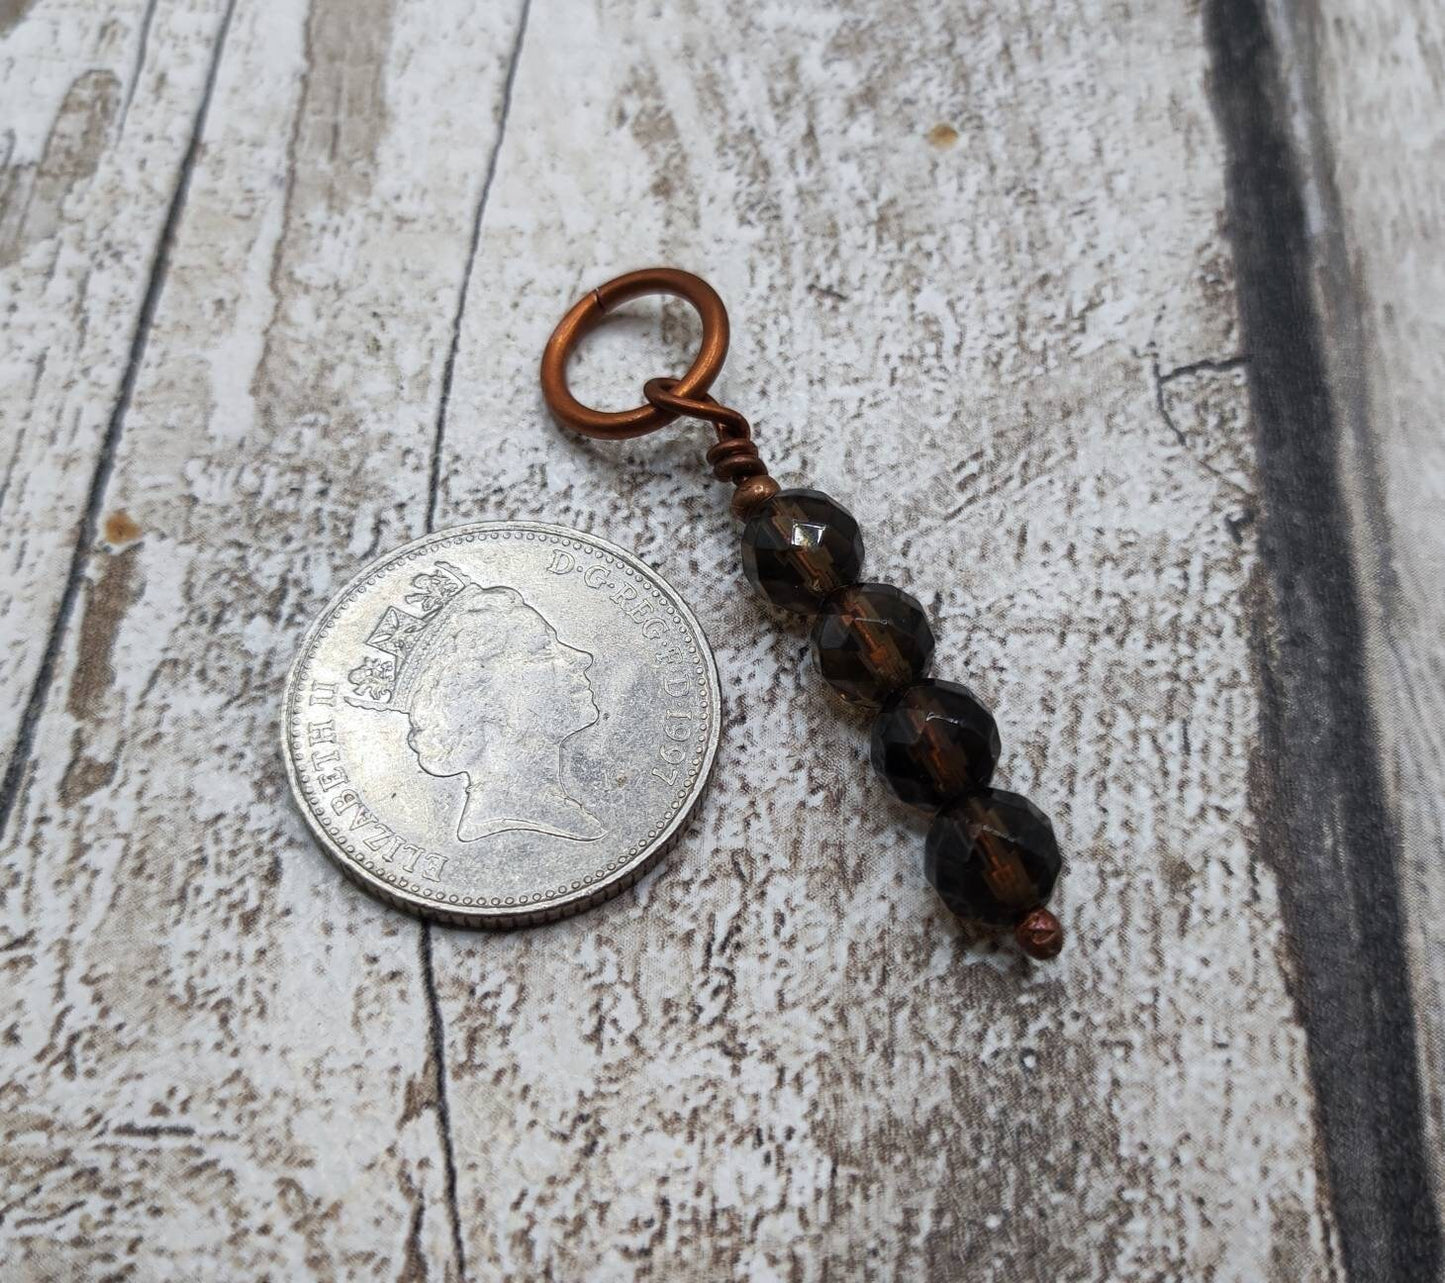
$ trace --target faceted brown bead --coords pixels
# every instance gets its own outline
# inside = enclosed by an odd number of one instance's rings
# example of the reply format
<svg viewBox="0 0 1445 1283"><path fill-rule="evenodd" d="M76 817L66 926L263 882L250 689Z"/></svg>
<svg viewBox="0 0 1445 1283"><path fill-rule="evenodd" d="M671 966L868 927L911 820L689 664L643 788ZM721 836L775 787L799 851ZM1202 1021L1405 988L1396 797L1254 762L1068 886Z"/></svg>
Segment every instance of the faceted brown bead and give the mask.
<svg viewBox="0 0 1445 1283"><path fill-rule="evenodd" d="M863 558L863 543L855 518L828 496L812 489L793 489L780 491L760 506L747 522L742 535L742 557L744 572L754 587L776 606L808 615L817 611L826 595L858 578Z"/></svg>
<svg viewBox="0 0 1445 1283"><path fill-rule="evenodd" d="M971 692L960 684L930 678L904 688L885 702L874 723L871 740L871 762L901 800L919 806L940 806L967 792L985 786L991 779L1001 748L995 720Z"/></svg>
<svg viewBox="0 0 1445 1283"><path fill-rule="evenodd" d="M896 690L920 678L927 669L936 644L925 610L913 596L889 584L867 583L843 587L827 597L810 633L814 658L818 671L847 702L877 705Z"/></svg>
<svg viewBox="0 0 1445 1283"><path fill-rule="evenodd" d="M1050 822L1030 801L1020 795L1000 790L982 789L945 806L936 816L926 839L925 873L950 910L963 917L997 925L1015 925L1024 914L1042 905L1052 892L1062 861Z"/></svg>

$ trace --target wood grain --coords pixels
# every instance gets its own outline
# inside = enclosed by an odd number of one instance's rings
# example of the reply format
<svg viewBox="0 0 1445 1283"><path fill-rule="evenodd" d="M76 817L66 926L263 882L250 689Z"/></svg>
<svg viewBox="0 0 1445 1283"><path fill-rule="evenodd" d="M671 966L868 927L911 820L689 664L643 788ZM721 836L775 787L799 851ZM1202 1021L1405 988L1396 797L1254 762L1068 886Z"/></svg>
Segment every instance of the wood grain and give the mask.
<svg viewBox="0 0 1445 1283"><path fill-rule="evenodd" d="M1205 9L1216 106L1226 147L1228 208L1257 445L1263 598L1259 647L1263 718L1258 792L1262 832L1281 885L1281 909L1298 960L1296 984L1343 1261L1352 1278L1434 1278L1443 1270L1438 1181L1432 1177L1421 1065L1435 1032L1412 999L1407 864L1380 733L1382 708L1369 638L1378 590L1369 565L1389 553L1385 528L1363 522L1378 482L1357 465L1373 431L1359 390L1370 380L1372 358L1361 338L1361 294L1345 269L1348 219L1331 172L1311 8L1240 0L1213 0Z"/></svg>
<svg viewBox="0 0 1445 1283"><path fill-rule="evenodd" d="M1267 642L1281 621L1264 559L1258 358L1242 330L1226 138L1210 87L1209 10L1093 0L853 5L686 0L662 10L605 0L24 1L0 6L0 513L1 741L16 753L0 794L0 1254L10 1278L1335 1279L1358 1267L1358 1207L1319 1093L1319 1044L1271 825ZM630 546L682 588L716 644L728 716L718 784L668 866L585 918L503 936L424 927L366 899L310 843L288 800L276 744L281 682L307 619L364 558L428 529L491 517L564 521ZM916 592L938 620L940 674L966 680L996 709L1005 739L1002 778L1051 812L1070 859L1057 904L1072 937L1060 962L1040 968L952 921L922 880L922 824L868 774L862 720L824 699L799 628L760 609L741 580L726 492L707 480L697 428L609 447L560 434L541 409L535 363L553 322L583 290L624 269L663 261L703 272L730 305L735 343L718 394L750 415L775 474L833 492L864 524L871 575ZM1441 1135L1439 779L1437 622L1429 601L1441 534L1428 414L1442 384L1430 249L1445 195L1410 162L1437 134L1381 147L1440 85L1437 20L1394 0L1376 18L1278 3L1271 33L1301 94L1290 125L1307 181L1332 174L1358 336L1319 298L1334 388L1357 387L1355 533L1391 808L1404 829L1422 1110ZM683 308L640 306L589 340L574 369L584 400L619 407L688 357L697 329ZM1369 96L1411 22L1415 61Z"/></svg>
<svg viewBox="0 0 1445 1283"><path fill-rule="evenodd" d="M287 800L277 756L279 688L302 622L358 557L416 531L425 505L429 447L446 343L488 158L514 11L318 2L306 10L282 3L238 8L223 46L209 116L99 507L99 545L86 553L75 624L62 638L53 690L35 732L32 773L5 845L5 1193L1 1251L12 1277L443 1277L457 1273L418 927L350 891L317 858Z"/></svg>
<svg viewBox="0 0 1445 1283"><path fill-rule="evenodd" d="M37 687L48 685L53 621L75 580L83 514L97 476L105 471L117 428L115 411L128 394L155 263L166 240L170 208L184 171L225 5L218 0L189 0L156 13L154 0L100 5L84 0L63 0L39 7L17 4L0 19L0 293L0 425L0 527L6 531L0 601L0 777L4 777Z"/></svg>
<svg viewBox="0 0 1445 1283"><path fill-rule="evenodd" d="M898 6L885 17L827 7L695 6L659 27L619 5L588 13L534 6L481 245L457 360L438 521L539 511L627 541L685 584L718 647L730 718L719 780L694 840L632 898L590 919L498 941L439 932L435 949L468 1269L487 1277L958 1277L1329 1277L1336 1268L1272 876L1259 857L1247 780L1258 718L1250 649L1252 459L1214 131L1196 22L1176 16L1052 6ZM873 575L897 580L932 604L941 623L940 671L968 679L998 708L1010 781L1052 809L1074 857L1061 899L1075 942L1057 969L1035 971L952 926L921 879L921 829L868 778L858 722L839 718L804 672L801 640L738 592L735 531L718 494L702 491L695 435L603 450L547 432L529 361L566 303L606 274L653 258L702 269L730 302L738 339L719 394L753 413L775 472L844 497L865 525ZM579 381L602 405L630 402L642 377L681 363L688 336L602 333L579 361ZM561 104L552 88L600 46L615 51Z"/></svg>
<svg viewBox="0 0 1445 1283"><path fill-rule="evenodd" d="M1407 3L1382 11L1326 3L1294 30L1299 73L1320 118L1311 139L1318 182L1339 213L1321 247L1322 293L1342 323L1332 328L1332 377L1351 429L1343 470L1350 488L1371 658L1370 678L1390 801L1400 836L1415 1010L1419 1013L1421 1094L1436 1190L1445 1188L1445 901L1445 800L1438 783L1445 774L1445 624L1438 588L1445 579L1445 440L1438 429L1440 390L1445 384L1445 113L1445 17L1435 5Z"/></svg>

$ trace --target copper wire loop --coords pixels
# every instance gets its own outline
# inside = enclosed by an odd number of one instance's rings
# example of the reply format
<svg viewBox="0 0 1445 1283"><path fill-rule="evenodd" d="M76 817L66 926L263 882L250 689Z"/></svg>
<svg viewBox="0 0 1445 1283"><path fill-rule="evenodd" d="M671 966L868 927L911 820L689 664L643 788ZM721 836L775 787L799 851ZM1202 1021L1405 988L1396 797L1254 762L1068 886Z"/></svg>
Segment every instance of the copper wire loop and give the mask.
<svg viewBox="0 0 1445 1283"><path fill-rule="evenodd" d="M652 378L644 384L643 393L648 402L679 416L686 416L710 422L715 426L720 440L750 437L751 429L747 419L739 411L723 405L707 394L691 397L678 392L679 381L671 378Z"/></svg>
<svg viewBox="0 0 1445 1283"><path fill-rule="evenodd" d="M596 439L617 440L644 435L669 424L691 409L673 409L650 401L628 411L603 412L581 404L571 393L566 380L566 361L582 337L615 308L635 298L653 294L680 296L693 306L702 321L702 343L688 371L665 390L680 403L704 396L721 369L729 346L729 325L725 307L712 287L695 275L672 268L649 268L619 276L585 295L562 318L545 346L539 371L545 402L558 421L571 430Z"/></svg>
<svg viewBox="0 0 1445 1283"><path fill-rule="evenodd" d="M677 380L653 378L644 385L644 395L650 403L672 412L712 423L718 435L718 442L708 450L706 458L717 479L737 484L748 477L767 474L768 469L761 459L748 421L740 412L719 403L709 395L696 398L680 397L675 391Z"/></svg>
<svg viewBox="0 0 1445 1283"><path fill-rule="evenodd" d="M754 478L766 478L768 470L751 438L750 422L738 411L721 404L706 391L719 372L728 348L729 330L726 311L715 291L697 276L675 269L655 267L621 276L596 289L572 307L554 331L545 348L540 369L544 399L554 415L565 427L594 438L616 440L646 434L685 416L712 423L719 441L706 454L716 478L740 487ZM691 302L702 320L702 344L689 370L681 379L653 378L644 383L645 405L623 412L601 412L578 403L566 384L566 361L578 342L612 308L631 299L653 293L674 294ZM770 479L767 485L752 484L734 494L734 509L741 517L778 489Z"/></svg>

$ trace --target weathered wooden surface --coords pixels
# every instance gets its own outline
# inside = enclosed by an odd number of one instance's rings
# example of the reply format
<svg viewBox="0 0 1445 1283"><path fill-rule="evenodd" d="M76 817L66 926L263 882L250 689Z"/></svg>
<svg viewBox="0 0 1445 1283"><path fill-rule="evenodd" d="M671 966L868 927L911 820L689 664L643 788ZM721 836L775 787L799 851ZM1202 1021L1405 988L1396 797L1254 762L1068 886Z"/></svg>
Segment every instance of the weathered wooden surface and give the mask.
<svg viewBox="0 0 1445 1283"><path fill-rule="evenodd" d="M1355 545L1365 583L1373 704L1379 722L1384 773L1401 836L1411 975L1421 1026L1422 1097L1437 1188L1445 1176L1445 931L1445 790L1445 621L1440 590L1445 581L1445 436L1440 429L1441 388L1445 388L1445 122L1445 11L1426 2L1377 10L1334 3L1295 27L1297 79L1318 105L1315 144L1323 199L1336 203L1337 233L1322 250L1322 291L1345 322L1332 330L1332 374L1351 427L1346 466L1358 535Z"/></svg>
<svg viewBox="0 0 1445 1283"><path fill-rule="evenodd" d="M241 6L213 35L217 70L204 135L157 288L161 301L138 347L140 368L106 483L98 541L56 665L6 843L6 1262L31 1277L343 1277L456 1272L437 1117L432 1031L417 926L345 891L305 846L278 772L276 698L297 628L338 569L406 533L425 506L430 433L477 200L493 146L515 10L338 4ZM42 629L53 600L16 625ZM438 93L451 108L421 110Z"/></svg>
<svg viewBox="0 0 1445 1283"><path fill-rule="evenodd" d="M223 6L218 0L158 7L153 3L22 3L0 6L0 72L4 106L0 116L0 208L0 387L3 391L3 454L0 458L0 514L6 533L0 601L0 751L8 765L30 692L38 678L76 551L92 485L116 436L137 351L134 338L149 307L148 284L165 239L204 97Z"/></svg>
<svg viewBox="0 0 1445 1283"><path fill-rule="evenodd" d="M1321 14L1322 51L1288 44L1314 18L1238 5L897 4L884 12L698 0L659 17L620 3L36 4L0 8L0 184L6 744L15 747L3 794L3 1258L14 1277L1215 1278L1425 1277L1439 1264L1430 1196L1392 1256L1370 1251L1377 1182L1353 1189L1331 1105L1351 1069L1321 1059L1310 915L1270 816L1288 774L1268 759L1277 645L1293 624L1258 535L1291 517L1270 465L1269 389L1241 330L1259 282L1240 279L1239 112L1220 104L1221 30L1257 19L1288 85L1318 77L1281 125L1314 176L1309 127L1333 144L1339 222L1367 322L1409 335L1387 359L1385 329L1329 353L1331 386L1369 369L1363 417L1390 505L1390 531L1355 525L1384 782L1402 829L1420 1111L1440 1135L1439 731L1406 715L1440 701L1429 590L1441 532L1428 410L1445 380L1428 282L1440 192L1411 187L1394 240L1379 233L1371 166L1399 170L1339 103L1372 82ZM719 780L689 841L637 890L575 922L498 937L419 927L345 886L289 808L275 743L279 685L306 619L362 558L434 525L540 515L626 542L685 589L717 646L729 718ZM837 493L865 524L872 574L909 586L936 610L942 672L964 676L993 702L1006 736L1005 779L1050 808L1072 858L1059 899L1073 942L1058 965L1038 969L956 927L921 880L921 826L868 777L859 720L839 715L802 668L803 640L741 592L725 495L704 487L697 432L605 448L561 437L541 412L534 361L560 310L607 274L653 261L702 270L730 303L736 340L719 394L750 412L775 472ZM640 376L678 365L693 333L682 312L642 310L589 342L576 381L601 403L631 402ZM1419 60L1378 118L1397 123L1441 97L1438 45L1422 17ZM1367 567L1396 549L1389 593Z"/></svg>

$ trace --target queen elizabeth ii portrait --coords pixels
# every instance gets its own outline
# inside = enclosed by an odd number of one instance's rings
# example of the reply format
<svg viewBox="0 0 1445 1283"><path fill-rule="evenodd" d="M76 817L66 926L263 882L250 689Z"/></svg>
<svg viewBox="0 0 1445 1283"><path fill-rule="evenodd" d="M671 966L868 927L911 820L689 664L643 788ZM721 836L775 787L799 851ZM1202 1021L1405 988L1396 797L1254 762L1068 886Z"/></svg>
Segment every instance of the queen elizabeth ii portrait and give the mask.
<svg viewBox="0 0 1445 1283"><path fill-rule="evenodd" d="M563 743L598 720L599 710L587 675L592 656L561 641L552 625L514 589L473 584L455 567L442 561L431 574L418 575L406 600L416 611L389 607L367 641L390 659L365 659L350 675L355 705L404 715L408 720L406 742L422 770L434 777L464 779L466 792L455 833L460 842L471 842L511 831L528 831L582 842L602 837L603 825L565 786L562 770Z"/></svg>

